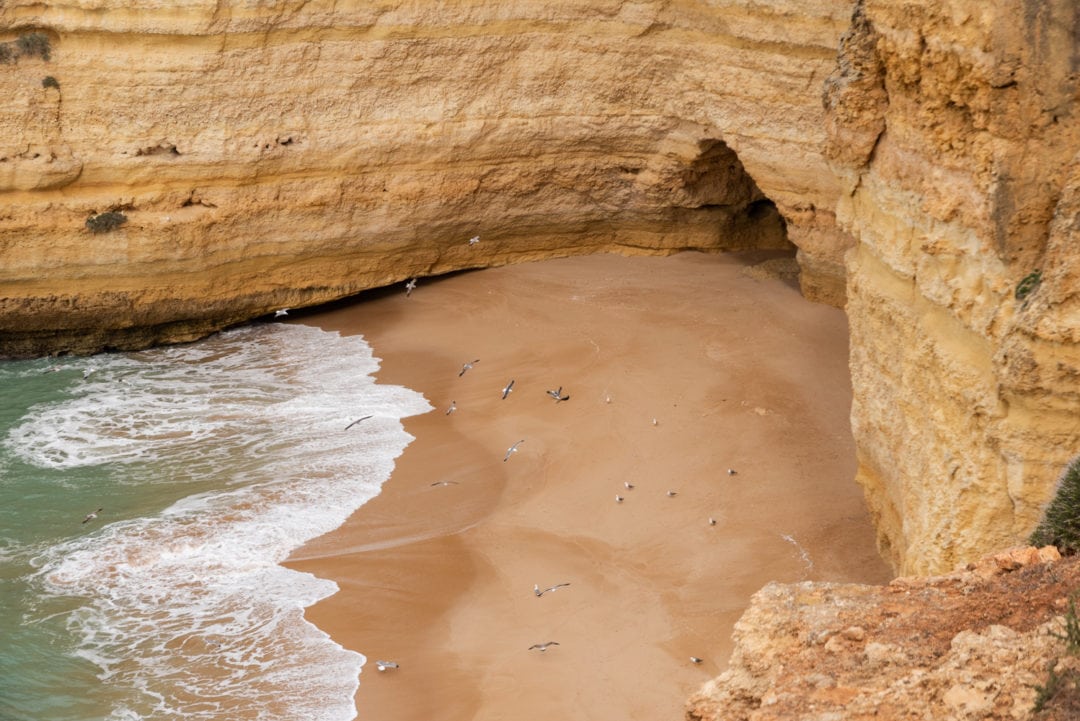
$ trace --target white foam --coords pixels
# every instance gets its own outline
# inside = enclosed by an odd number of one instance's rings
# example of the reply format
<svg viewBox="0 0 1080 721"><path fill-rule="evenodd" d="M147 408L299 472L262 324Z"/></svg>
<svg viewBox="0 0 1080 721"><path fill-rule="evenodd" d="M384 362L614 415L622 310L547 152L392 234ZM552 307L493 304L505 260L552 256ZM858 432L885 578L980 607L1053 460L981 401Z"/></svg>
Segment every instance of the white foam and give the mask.
<svg viewBox="0 0 1080 721"><path fill-rule="evenodd" d="M53 547L39 557L36 581L43 592L86 599L68 620L79 641L79 655L100 666L102 680L128 692L111 719L311 719L333 721L355 717L353 700L363 656L342 648L302 618L304 608L336 591L336 584L278 566L298 546L339 526L354 510L376 494L411 437L402 430L400 418L432 409L420 395L405 388L374 384L377 361L364 341L308 327L282 324L235 330L190 346L93 359L95 369L65 402L33 408L4 442L25 461L58 470L94 464L122 464L138 482L202 483L217 477L217 489L188 496L153 517L119 521ZM375 417L345 432L348 422L368 413Z"/></svg>

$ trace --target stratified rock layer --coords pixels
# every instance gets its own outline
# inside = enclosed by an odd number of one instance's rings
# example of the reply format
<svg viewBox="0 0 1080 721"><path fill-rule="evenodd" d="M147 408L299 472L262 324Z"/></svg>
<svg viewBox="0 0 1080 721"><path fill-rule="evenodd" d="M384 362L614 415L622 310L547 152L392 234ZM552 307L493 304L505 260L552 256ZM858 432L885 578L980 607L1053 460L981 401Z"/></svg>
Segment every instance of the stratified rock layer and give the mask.
<svg viewBox="0 0 1080 721"><path fill-rule="evenodd" d="M551 256L606 251L657 253L788 246L784 231L800 248L806 293L838 304L843 300L842 253L851 240L834 226L838 187L821 151L825 135L819 89L851 12L849 2L733 2L715 6L662 2L311 2L298 5L263 0L103 3L93 0L11 0L0 5L0 40L14 51L0 70L0 198L0 354L84 351L187 339L278 308L314 304L416 276ZM92 234L86 218L105 211L123 212L128 221L111 232ZM48 39L48 55L18 52L20 39L39 34Z"/></svg>
<svg viewBox="0 0 1080 721"><path fill-rule="evenodd" d="M1062 661L1075 673L1077 665L1064 640L1068 599L1080 583L1080 558L1061 559L1055 549L1018 549L988 557L964 571L941 577L897 579L887 586L811 583L766 586L751 600L751 606L736 625L735 646L729 669L709 683L687 703L687 721L831 721L954 719L1009 721L1033 718L1039 687L1049 684L1049 669Z"/></svg>
<svg viewBox="0 0 1080 721"><path fill-rule="evenodd" d="M1033 530L1066 462L1080 451L1080 253L1080 123L1077 118L1079 17L1073 2L1008 3L867 0L860 2L825 90L829 155L847 188L837 210L842 224L858 241L847 257L854 429L859 459L858 477L876 520L882 551L902 573L939 573L991 550L1021 542Z"/></svg>

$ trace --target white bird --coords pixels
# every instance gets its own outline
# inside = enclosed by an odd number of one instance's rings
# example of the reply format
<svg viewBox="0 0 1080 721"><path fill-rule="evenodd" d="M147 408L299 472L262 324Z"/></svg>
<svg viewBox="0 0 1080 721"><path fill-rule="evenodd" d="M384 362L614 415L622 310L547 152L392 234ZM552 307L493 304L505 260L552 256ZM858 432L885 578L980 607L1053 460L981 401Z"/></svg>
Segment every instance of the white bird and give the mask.
<svg viewBox="0 0 1080 721"><path fill-rule="evenodd" d="M90 513L85 516L82 522L84 524L88 522L97 518L99 513L104 509L99 507L96 511Z"/></svg>
<svg viewBox="0 0 1080 721"><path fill-rule="evenodd" d="M658 420L655 418L653 418L652 421L652 425L657 426L658 424Z"/></svg>
<svg viewBox="0 0 1080 721"><path fill-rule="evenodd" d="M405 288L407 297L411 295L411 292L416 288L417 282L416 278L411 278L406 284Z"/></svg>
<svg viewBox="0 0 1080 721"><path fill-rule="evenodd" d="M98 369L94 368L87 368L83 371L82 375L84 379L87 378Z"/></svg>
<svg viewBox="0 0 1080 721"><path fill-rule="evenodd" d="M545 589L540 589L538 584L534 584L534 592L535 596L539 597L548 592L552 592L562 587L570 586L570 582L556 584Z"/></svg>
<svg viewBox="0 0 1080 721"><path fill-rule="evenodd" d="M509 447L504 458L505 463L513 453L517 452L519 445L524 442L524 438L516 443Z"/></svg>
<svg viewBox="0 0 1080 721"><path fill-rule="evenodd" d="M347 425L344 430L347 430L353 426L365 420L370 419L373 415L367 415L356 420Z"/></svg>
<svg viewBox="0 0 1080 721"><path fill-rule="evenodd" d="M676 496L677 492L673 490L668 490L667 492L667 496L672 497Z"/></svg>
<svg viewBox="0 0 1080 721"><path fill-rule="evenodd" d="M553 398L554 398L557 403L562 401L569 400L570 396L568 394L564 396L562 394L562 385L556 390L547 390L546 393Z"/></svg>
<svg viewBox="0 0 1080 721"><path fill-rule="evenodd" d="M459 377L463 376L468 370L472 369L473 365L479 362L479 359L469 362L464 363L460 372L459 373Z"/></svg>
<svg viewBox="0 0 1080 721"><path fill-rule="evenodd" d="M480 236L476 235L469 239L468 242L470 246L477 244L480 240Z"/></svg>
<svg viewBox="0 0 1080 721"><path fill-rule="evenodd" d="M389 669L396 669L400 667L396 662L388 661L376 660L375 663L378 671L383 672Z"/></svg>
<svg viewBox="0 0 1080 721"><path fill-rule="evenodd" d="M710 517L708 520L708 524L711 526L715 526L717 522L714 518Z"/></svg>
<svg viewBox="0 0 1080 721"><path fill-rule="evenodd" d="M619 503L623 502L624 498L620 495L616 494L615 499L617 503Z"/></svg>
<svg viewBox="0 0 1080 721"><path fill-rule="evenodd" d="M512 379L502 390L502 399L506 399L510 392L512 392L513 386L516 381Z"/></svg>
<svg viewBox="0 0 1080 721"><path fill-rule="evenodd" d="M530 646L528 650L536 649L542 652L546 651L550 646L557 645L561 645L555 641L549 641L547 642L534 644Z"/></svg>
<svg viewBox="0 0 1080 721"><path fill-rule="evenodd" d="M287 316L290 309L286 308L284 309L279 309L275 311L275 313L274 317L278 317Z"/></svg>
<svg viewBox="0 0 1080 721"><path fill-rule="evenodd" d="M704 660L695 656L691 656L690 658L691 662L695 664L700 664Z"/></svg>
<svg viewBox="0 0 1080 721"><path fill-rule="evenodd" d="M629 482L624 482L624 486L627 490L631 490L635 488L635 485Z"/></svg>
<svg viewBox="0 0 1080 721"><path fill-rule="evenodd" d="M736 473L738 472L731 468L727 468L727 474L732 476L738 474Z"/></svg>
<svg viewBox="0 0 1080 721"><path fill-rule="evenodd" d="M449 407L445 413L445 415L449 415L455 411L456 409L456 401L452 401Z"/></svg>

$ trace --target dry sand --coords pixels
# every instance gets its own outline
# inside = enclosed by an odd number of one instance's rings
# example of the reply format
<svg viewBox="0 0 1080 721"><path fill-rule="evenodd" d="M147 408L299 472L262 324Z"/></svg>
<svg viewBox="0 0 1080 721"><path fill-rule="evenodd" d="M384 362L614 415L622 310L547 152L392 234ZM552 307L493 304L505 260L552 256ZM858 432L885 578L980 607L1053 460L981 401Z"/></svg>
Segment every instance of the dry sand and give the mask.
<svg viewBox="0 0 1080 721"><path fill-rule="evenodd" d="M874 550L872 529L854 475L845 315L839 310L806 302L789 282L751 277L745 269L767 255L687 253L665 258L601 256L546 261L421 280L410 298L400 288L368 295L360 302L301 318L301 322L363 335L383 361L378 380L422 391L436 409L404 424L416 440L404 451L381 495L360 509L341 529L302 548L290 565L338 581L342 591L307 611L308 618L339 642L368 656L356 700L361 721L681 719L686 697L723 669L731 650L731 629L753 593L768 581L824 580L882 582L891 575ZM373 667L377 657L399 662L400 670L379 674ZM537 598L533 585L572 584ZM558 404L544 392L561 386L571 399ZM543 653L526 649L546 640L560 643ZM517 382L506 401L499 393L511 378ZM503 461L507 448L523 438L519 451ZM459 378L463 362L480 361Z"/></svg>

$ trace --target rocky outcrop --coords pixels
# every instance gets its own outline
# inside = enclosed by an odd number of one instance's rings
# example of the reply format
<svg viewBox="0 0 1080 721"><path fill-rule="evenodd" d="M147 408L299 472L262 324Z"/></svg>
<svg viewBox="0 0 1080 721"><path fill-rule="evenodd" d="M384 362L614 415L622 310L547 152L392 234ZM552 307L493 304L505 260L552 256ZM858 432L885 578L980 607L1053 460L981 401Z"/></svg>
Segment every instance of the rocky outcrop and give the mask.
<svg viewBox="0 0 1080 721"><path fill-rule="evenodd" d="M687 721L757 721L889 719L893 721L939 719L1001 721L1033 718L1039 696L1048 714L1037 718L1067 719L1074 715L1050 715L1055 707L1076 703L1080 697L1074 685L1080 668L1065 639L1070 596L1080 584L1080 558L1061 559L1054 547L1017 549L988 557L960 572L932 578L899 578L887 586L813 583L771 584L757 593L735 629L735 647L729 669L687 702ZM1059 696L1049 693L1051 667L1057 670Z"/></svg>
<svg viewBox="0 0 1080 721"><path fill-rule="evenodd" d="M859 462L858 477L878 526L882 552L904 573L939 573L988 551L1016 543L1032 531L1065 463L1080 450L1080 225L1078 86L1080 17L1071 1L1005 3L868 0L859 4L825 90L829 155L846 188L837 210L842 224L858 241L848 255L848 313L851 326L852 417Z"/></svg>
<svg viewBox="0 0 1080 721"><path fill-rule="evenodd" d="M843 303L843 253L852 240L834 224L838 185L821 151L825 136L819 93L851 11L849 1L734 2L713 6L668 2L514 3L284 3L261 0L101 3L94 0L9 0L0 6L0 43L12 50L0 59L0 199L0 354L83 351L188 339L277 308L314 304L413 277L550 256L605 251L663 253L692 248L711 250L798 245L807 295ZM123 213L128 221L110 232L90 233L87 217L109 211Z"/></svg>

